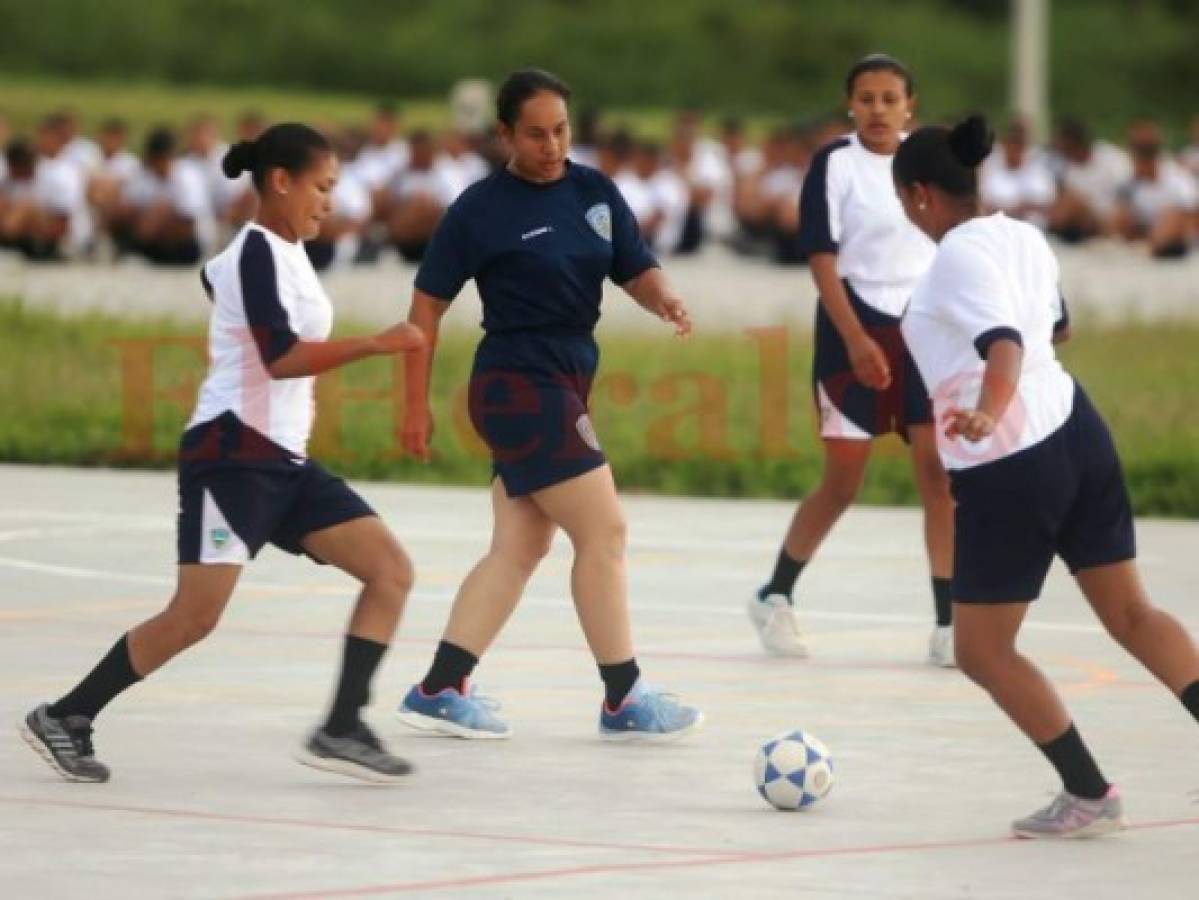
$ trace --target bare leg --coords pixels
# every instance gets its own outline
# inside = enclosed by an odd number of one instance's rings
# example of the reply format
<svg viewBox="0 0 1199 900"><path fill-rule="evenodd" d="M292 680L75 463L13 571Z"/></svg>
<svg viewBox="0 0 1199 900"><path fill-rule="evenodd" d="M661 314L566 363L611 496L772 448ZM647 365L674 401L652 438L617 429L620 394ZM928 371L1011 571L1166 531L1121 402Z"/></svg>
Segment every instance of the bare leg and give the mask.
<svg viewBox="0 0 1199 900"><path fill-rule="evenodd" d="M554 524L529 497L509 498L500 479L496 477L491 488L494 522L491 546L487 554L474 567L460 587L444 632L444 640L481 657L501 630L515 608L531 575L548 552L554 531Z"/></svg>
<svg viewBox="0 0 1199 900"><path fill-rule="evenodd" d="M840 439L824 439L825 466L821 482L798 506L785 538L783 548L793 560L804 562L810 559L844 512L853 502L861 488L871 448L871 442Z"/></svg>
<svg viewBox="0 0 1199 900"><path fill-rule="evenodd" d="M1029 607L1027 601L997 604L971 604L955 603L955 651L958 665L967 676L990 694L996 703L1035 744L1043 745L1057 738L1069 728L1071 719L1055 690L1037 667L1016 649L1016 636Z"/></svg>
<svg viewBox="0 0 1199 900"><path fill-rule="evenodd" d="M569 535L575 552L571 583L577 614L592 653L598 664L605 665L629 661L634 655L628 606L625 555L626 549L626 526L610 468L606 465L535 493L532 498L542 512Z"/></svg>
<svg viewBox="0 0 1199 900"><path fill-rule="evenodd" d="M1184 627L1170 614L1152 605L1141 582L1135 562L1128 561L1078 571L1076 578L1088 601L1111 636L1175 694L1179 695L1185 688L1199 680L1199 652L1194 641Z"/></svg>

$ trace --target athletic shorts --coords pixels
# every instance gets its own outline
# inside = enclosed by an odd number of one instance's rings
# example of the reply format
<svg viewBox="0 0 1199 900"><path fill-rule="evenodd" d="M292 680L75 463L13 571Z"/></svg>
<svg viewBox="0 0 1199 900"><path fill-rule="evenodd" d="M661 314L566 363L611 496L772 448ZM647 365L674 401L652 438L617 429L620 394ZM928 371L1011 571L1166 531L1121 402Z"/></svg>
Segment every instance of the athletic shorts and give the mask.
<svg viewBox="0 0 1199 900"><path fill-rule="evenodd" d="M298 459L257 432L243 425L231 412L187 430L181 441L178 466L178 563L183 564L244 564L269 543L291 554L305 554L301 541L310 533L376 513L349 485L310 459Z"/></svg>
<svg viewBox="0 0 1199 900"><path fill-rule="evenodd" d="M865 386L854 376L847 347L821 303L817 304L814 338L813 385L822 438L840 438L854 440L867 440L894 432L907 440L907 427L934 423L932 405L928 392L900 333L900 318L882 313L861 299L847 282L843 281L852 309L867 332L882 348L891 370L892 382L886 390L880 391Z"/></svg>
<svg viewBox="0 0 1199 900"><path fill-rule="evenodd" d="M1063 426L1039 443L1000 460L949 473L955 508L955 552L952 592L955 602L986 603L1035 600L1040 594L1054 556L1060 556L1072 573L1136 558L1133 516L1119 459L1107 427L1081 387L1076 385L1073 410Z"/></svg>
<svg viewBox="0 0 1199 900"><path fill-rule="evenodd" d="M598 348L589 332L525 331L487 334L477 350L469 388L469 412L474 428L490 449L494 477L500 478L509 497L524 496L578 476L607 463L587 409L589 394L598 364Z"/></svg>

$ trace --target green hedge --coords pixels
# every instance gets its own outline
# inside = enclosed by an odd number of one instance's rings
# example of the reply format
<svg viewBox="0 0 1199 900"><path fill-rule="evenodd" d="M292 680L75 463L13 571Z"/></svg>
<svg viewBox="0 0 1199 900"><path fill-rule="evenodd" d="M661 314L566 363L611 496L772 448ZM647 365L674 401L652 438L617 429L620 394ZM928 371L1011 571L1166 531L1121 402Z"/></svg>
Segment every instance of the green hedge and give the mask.
<svg viewBox="0 0 1199 900"><path fill-rule="evenodd" d="M924 106L934 116L978 108L1002 114L1008 102L1008 2L998 0L762 0L740 5L723 0L673 0L667 4L632 0L360 0L42 0L36 3L0 0L0 72L95 82L98 78L189 85L267 85L295 90L374 96L441 98L454 81L469 74L497 78L516 66L536 64L557 70L575 85L580 101L610 107L700 105L711 110L800 116L836 108L848 63L868 52L885 49L907 59L918 73ZM1193 85L1199 82L1199 54L1195 53L1195 4L1189 0L1053 0L1051 7L1051 83L1054 108L1091 117L1108 131L1120 130L1130 116L1149 109L1180 126L1193 111Z"/></svg>

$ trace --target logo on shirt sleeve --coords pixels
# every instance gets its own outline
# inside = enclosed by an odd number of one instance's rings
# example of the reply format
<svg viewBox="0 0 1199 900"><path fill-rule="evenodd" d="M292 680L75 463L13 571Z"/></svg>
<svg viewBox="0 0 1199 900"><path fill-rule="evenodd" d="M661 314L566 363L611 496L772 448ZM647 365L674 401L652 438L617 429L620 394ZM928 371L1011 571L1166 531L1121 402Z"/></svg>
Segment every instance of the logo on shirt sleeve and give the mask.
<svg viewBox="0 0 1199 900"><path fill-rule="evenodd" d="M594 205L587 210L585 214L586 219L596 233L606 241L611 242L612 238L612 219L610 207L607 203L600 203Z"/></svg>

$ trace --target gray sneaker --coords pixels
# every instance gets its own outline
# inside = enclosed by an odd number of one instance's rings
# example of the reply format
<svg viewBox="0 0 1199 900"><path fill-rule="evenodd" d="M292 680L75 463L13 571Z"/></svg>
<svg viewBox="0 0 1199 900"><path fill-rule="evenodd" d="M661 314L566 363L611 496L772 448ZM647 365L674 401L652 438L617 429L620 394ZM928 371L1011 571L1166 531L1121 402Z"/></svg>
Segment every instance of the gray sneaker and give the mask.
<svg viewBox="0 0 1199 900"><path fill-rule="evenodd" d="M1125 829L1127 825L1120 792L1113 786L1104 798L1097 800L1085 800L1062 790L1047 807L1012 823L1012 829L1015 836L1028 839L1049 838L1083 838L1096 837Z"/></svg>
<svg viewBox="0 0 1199 900"><path fill-rule="evenodd" d="M110 770L95 758L91 737L92 733L91 720L83 716L67 716L61 719L50 716L48 704L42 704L25 716L20 728L22 737L58 774L68 781L97 783L109 781Z"/></svg>
<svg viewBox="0 0 1199 900"><path fill-rule="evenodd" d="M407 761L388 752L365 723L359 723L358 727L348 735L335 737L318 728L296 754L295 759L302 764L374 783L399 783L414 771L414 767Z"/></svg>

